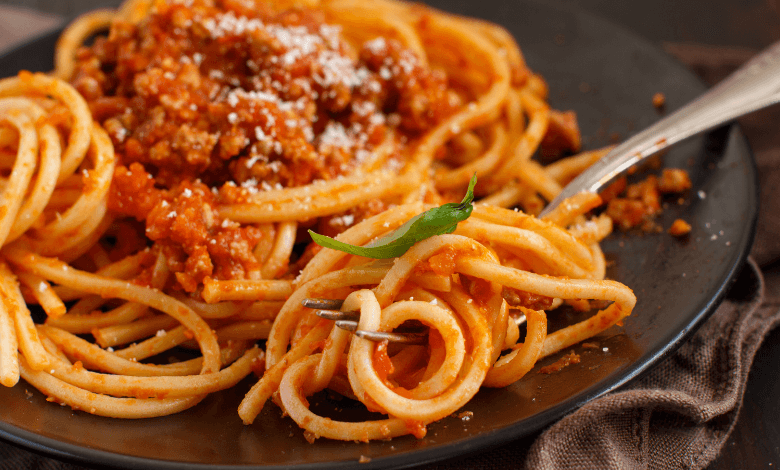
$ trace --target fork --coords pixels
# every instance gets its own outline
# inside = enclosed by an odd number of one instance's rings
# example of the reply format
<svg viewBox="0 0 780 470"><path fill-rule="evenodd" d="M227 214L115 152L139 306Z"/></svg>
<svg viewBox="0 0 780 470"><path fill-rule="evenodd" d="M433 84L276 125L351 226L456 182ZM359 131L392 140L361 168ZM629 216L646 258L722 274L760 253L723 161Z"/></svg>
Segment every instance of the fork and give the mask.
<svg viewBox="0 0 780 470"><path fill-rule="evenodd" d="M691 102L620 144L569 183L542 211L538 217L546 216L564 200L581 192L597 192L631 167L671 145L687 138L729 122L744 115L780 102L780 41L755 56L741 67L715 86Z"/></svg>
<svg viewBox="0 0 780 470"><path fill-rule="evenodd" d="M339 299L306 298L301 302L304 307L315 309L314 314L325 319L334 320L337 327L353 332L358 337L376 342L388 341L401 344L418 345L427 344L427 329L423 327L415 327L399 328L392 332L382 332L358 330L359 311L340 311L344 301ZM517 325L526 323L526 318L523 314L513 318Z"/></svg>
<svg viewBox="0 0 780 470"><path fill-rule="evenodd" d="M564 200L581 192L597 192L631 167L671 145L692 136L711 129L749 113L780 102L780 41L761 52L717 85L693 101L630 138L615 148L572 181L544 208L539 217L547 215ZM426 344L427 332L423 329L399 332L371 332L357 329L359 313L354 311L340 312L343 300L306 298L302 302L305 307L316 309L315 314L323 318L335 320L338 327L354 332L359 337L373 341L387 341L408 344ZM514 319L519 324L525 323L525 315Z"/></svg>

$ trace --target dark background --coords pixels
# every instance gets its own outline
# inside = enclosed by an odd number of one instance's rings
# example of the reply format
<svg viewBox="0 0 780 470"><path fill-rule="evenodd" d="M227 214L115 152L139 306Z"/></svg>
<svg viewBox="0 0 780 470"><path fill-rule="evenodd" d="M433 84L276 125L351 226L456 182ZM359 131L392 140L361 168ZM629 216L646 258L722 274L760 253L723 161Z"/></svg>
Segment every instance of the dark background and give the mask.
<svg viewBox="0 0 780 470"><path fill-rule="evenodd" d="M713 84L755 52L780 39L780 0L698 0L686 1L664 0L562 0L562 3L573 5L607 19L649 40L686 63L708 83ZM780 331L775 329L766 339L756 356L740 416L736 427L717 460L709 467L713 470L771 468L780 464ZM780 149L780 109L776 107L740 121L756 154L777 154ZM66 18L94 8L118 5L122 1L112 0L0 0L0 4L24 7ZM517 448L528 448L536 436L507 445L506 452L520 457L525 453ZM475 468L482 468L479 455L457 462ZM762 187L777 184L769 171L761 171ZM778 131L767 131L767 121L778 123L768 127ZM433 468L447 468L447 462L442 462ZM779 266L772 266L772 271L780 271Z"/></svg>
<svg viewBox="0 0 780 470"><path fill-rule="evenodd" d="M622 25L652 41L690 41L712 45L727 45L758 49L780 39L780 0L690 0L686 1L672 0L562 0L567 4L575 5ZM120 0L0 0L0 4L26 7L58 15L70 16L95 8L120 5Z"/></svg>

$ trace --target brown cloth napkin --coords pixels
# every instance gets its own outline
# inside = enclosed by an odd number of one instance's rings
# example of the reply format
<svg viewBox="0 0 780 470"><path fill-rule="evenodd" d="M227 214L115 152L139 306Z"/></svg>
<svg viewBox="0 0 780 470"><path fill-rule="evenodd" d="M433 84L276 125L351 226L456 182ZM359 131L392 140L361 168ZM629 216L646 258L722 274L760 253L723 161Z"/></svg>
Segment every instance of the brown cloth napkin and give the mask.
<svg viewBox="0 0 780 470"><path fill-rule="evenodd" d="M431 465L429 469L450 468L491 469L520 467L551 469L583 468L656 469L698 469L706 467L717 456L736 422L753 358L767 332L780 322L780 267L765 267L780 257L780 243L775 235L780 227L780 190L769 183L780 177L780 137L774 129L780 121L780 109L774 108L747 117L739 121L755 151L761 175L761 204L756 241L750 262L746 265L727 298L709 320L675 353L653 368L649 373L614 392L591 402L547 429L535 441L525 439L479 455ZM669 43L665 48L712 85L754 54L752 50ZM49 459L0 441L0 470L22 469L77 470L84 467ZM5 24L19 24L9 18L6 7L0 7L0 32L9 32ZM51 24L45 21L36 26L26 23L25 33L43 30ZM18 36L7 38L0 34L0 50ZM766 290L763 273L767 278Z"/></svg>
<svg viewBox="0 0 780 470"><path fill-rule="evenodd" d="M527 460L528 468L553 469L580 468L658 469L697 469L705 467L716 457L736 422L752 360L765 334L780 321L777 299L765 300L763 277L758 266L751 259L727 298L709 320L674 354L657 365L645 376L628 384L618 391L591 402L552 426L540 436L531 448Z"/></svg>

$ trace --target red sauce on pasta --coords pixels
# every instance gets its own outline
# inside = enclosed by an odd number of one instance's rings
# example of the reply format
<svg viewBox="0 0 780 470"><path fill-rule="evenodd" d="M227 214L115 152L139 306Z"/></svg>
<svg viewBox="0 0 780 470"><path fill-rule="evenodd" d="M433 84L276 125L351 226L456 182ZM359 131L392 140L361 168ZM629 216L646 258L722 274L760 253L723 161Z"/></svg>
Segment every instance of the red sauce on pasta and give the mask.
<svg viewBox="0 0 780 470"><path fill-rule="evenodd" d="M382 382L389 385L388 376L393 373L394 368L392 362L389 357L387 351L388 341L384 341L377 344L374 350L373 359L373 366L378 376Z"/></svg>
<svg viewBox="0 0 780 470"><path fill-rule="evenodd" d="M442 72L430 70L414 53L393 40L380 38L365 42L358 51L341 38L340 27L324 24L321 13L300 8L276 13L267 7L250 9L231 1L195 1L189 6L159 3L155 12L137 24L116 23L108 36L79 51L72 83L87 100L95 117L109 133L120 161L111 189L109 209L118 216L131 216L146 223L146 235L164 251L181 287L192 293L206 276L221 279L245 279L256 267L250 252L261 235L250 227L242 227L218 217L218 205L241 202L258 192L331 179L361 169L381 145L388 147L387 160L402 165L406 142L440 122L463 104L447 87L447 78ZM346 215L351 223L377 212L378 208L368 207ZM331 219L331 235L347 228L344 217Z"/></svg>

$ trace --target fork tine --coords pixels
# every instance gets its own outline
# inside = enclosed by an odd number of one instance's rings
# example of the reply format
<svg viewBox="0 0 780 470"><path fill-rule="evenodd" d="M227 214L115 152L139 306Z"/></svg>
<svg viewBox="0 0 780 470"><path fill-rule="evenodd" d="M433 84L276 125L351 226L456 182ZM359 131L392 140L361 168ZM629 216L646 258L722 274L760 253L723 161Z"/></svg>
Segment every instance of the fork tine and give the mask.
<svg viewBox="0 0 780 470"><path fill-rule="evenodd" d="M322 318L333 320L338 320L357 321L359 318L359 311L349 311L327 310L321 309L316 311L315 309L314 314Z"/></svg>
<svg viewBox="0 0 780 470"><path fill-rule="evenodd" d="M302 301L302 306L313 309L335 310L339 310L343 304L344 301L341 299L334 299L312 298L307 298Z"/></svg>
<svg viewBox="0 0 780 470"><path fill-rule="evenodd" d="M372 341L377 342L387 341L395 343L419 345L427 344L427 333L403 333L381 332L377 332L361 330L355 330L355 335L361 338Z"/></svg>
<svg viewBox="0 0 780 470"><path fill-rule="evenodd" d="M423 345L427 343L427 333L423 332L406 332L402 333L382 332L374 332L357 329L358 325L357 321L343 320L338 320L334 323L338 327L348 331L354 332L356 336L372 341L377 342L387 341L397 343L415 345Z"/></svg>
<svg viewBox="0 0 780 470"><path fill-rule="evenodd" d="M378 332L358 330L359 311L339 311L343 304L343 300L338 299L307 298L302 301L302 305L308 308L315 309L315 315L325 319L334 320L337 327L354 333L361 338L376 342L380 342L385 341L404 344L422 345L427 344L427 333L423 331L385 332ZM527 320L525 315L511 316L518 326L524 324Z"/></svg>
<svg viewBox="0 0 780 470"><path fill-rule="evenodd" d="M337 327L341 328L348 331L355 332L357 329L358 323L357 321L343 320L337 320L335 323Z"/></svg>

